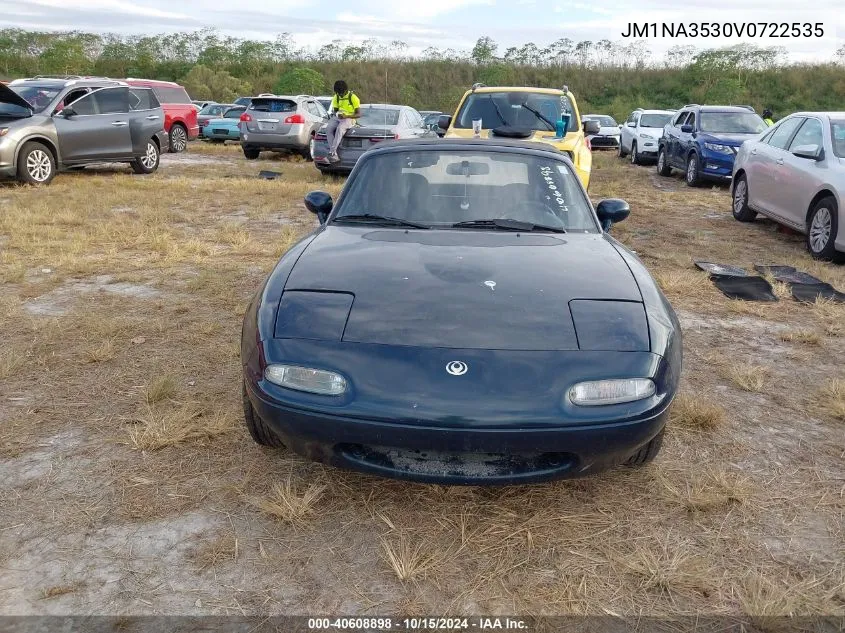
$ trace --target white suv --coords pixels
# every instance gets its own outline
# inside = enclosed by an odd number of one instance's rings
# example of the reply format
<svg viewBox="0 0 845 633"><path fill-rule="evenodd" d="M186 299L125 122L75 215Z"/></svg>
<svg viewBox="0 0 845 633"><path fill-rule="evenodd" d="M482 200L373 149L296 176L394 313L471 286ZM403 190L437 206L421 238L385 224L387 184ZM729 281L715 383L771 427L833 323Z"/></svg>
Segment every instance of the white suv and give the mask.
<svg viewBox="0 0 845 633"><path fill-rule="evenodd" d="M672 116L677 111L671 110L647 110L639 108L631 113L621 128L620 140L618 148L618 157L624 157L630 153L632 164L642 164L645 159L656 159L658 151L658 141L662 135L664 126L669 122Z"/></svg>

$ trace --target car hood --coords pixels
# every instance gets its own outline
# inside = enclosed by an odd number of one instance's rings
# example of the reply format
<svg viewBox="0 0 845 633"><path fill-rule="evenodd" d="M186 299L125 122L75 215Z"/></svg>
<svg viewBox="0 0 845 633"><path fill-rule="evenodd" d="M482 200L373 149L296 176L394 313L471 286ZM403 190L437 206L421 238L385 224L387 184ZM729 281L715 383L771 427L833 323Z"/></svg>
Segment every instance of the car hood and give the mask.
<svg viewBox="0 0 845 633"><path fill-rule="evenodd" d="M7 103L29 109L31 110L32 106L24 99L4 84L0 84L0 102Z"/></svg>
<svg viewBox="0 0 845 633"><path fill-rule="evenodd" d="M601 333L596 340L596 321L621 319L620 331L636 320L634 338L647 341L632 351L648 351L648 333L640 291L627 264L603 234L550 234L463 230L418 230L330 225L317 235L297 262L286 283L285 290L347 293L343 313L314 320L337 320L344 342L473 349L569 350L602 348ZM291 292L299 301L303 294Z"/></svg>
<svg viewBox="0 0 845 633"><path fill-rule="evenodd" d="M616 126L604 126L599 129L598 135L609 136L613 136L620 135L620 128Z"/></svg>
<svg viewBox="0 0 845 633"><path fill-rule="evenodd" d="M716 133L702 133L698 138L703 142L713 142L737 147L741 146L743 142L758 137L758 134L738 134Z"/></svg>
<svg viewBox="0 0 845 633"><path fill-rule="evenodd" d="M573 151L578 143L580 132L568 132L563 139L557 138L555 131L535 130L530 137L520 140L542 142L548 142L558 149L564 151ZM464 129L450 128L445 135L445 138L473 138L473 131L470 129ZM497 138L490 129L482 129L481 134L481 138Z"/></svg>

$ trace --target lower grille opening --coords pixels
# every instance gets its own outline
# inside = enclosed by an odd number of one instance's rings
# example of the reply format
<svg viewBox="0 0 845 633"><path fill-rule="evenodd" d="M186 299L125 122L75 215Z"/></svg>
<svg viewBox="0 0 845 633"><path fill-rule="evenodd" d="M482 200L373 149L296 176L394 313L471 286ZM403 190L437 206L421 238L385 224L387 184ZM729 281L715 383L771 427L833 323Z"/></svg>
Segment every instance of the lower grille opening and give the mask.
<svg viewBox="0 0 845 633"><path fill-rule="evenodd" d="M552 471L562 472L574 469L577 464L577 457L571 454L558 452L505 454L501 453L467 452L456 452L402 449L393 447L371 446L356 444L340 444L337 448L346 458L381 469L412 474L449 477L484 478L528 476L534 474Z"/></svg>

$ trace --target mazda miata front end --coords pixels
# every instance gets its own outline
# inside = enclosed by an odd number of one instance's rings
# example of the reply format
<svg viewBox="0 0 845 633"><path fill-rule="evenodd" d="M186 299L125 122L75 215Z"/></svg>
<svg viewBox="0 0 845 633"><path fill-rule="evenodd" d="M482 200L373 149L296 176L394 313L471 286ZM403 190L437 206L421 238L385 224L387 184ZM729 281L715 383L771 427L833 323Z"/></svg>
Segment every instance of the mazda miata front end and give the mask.
<svg viewBox="0 0 845 633"><path fill-rule="evenodd" d="M681 367L681 334L675 314L638 258L608 235L608 227L629 214L622 200L604 200L594 211L567 157L559 151L527 143L460 140L391 142L363 156L335 204L322 192L309 193L305 204L320 218L321 226L290 249L280 260L245 314L242 342L245 416L254 439L263 445L286 446L306 457L337 466L393 477L451 484L507 484L581 475L626 462L634 465L650 461L660 448L667 411L677 388Z"/></svg>

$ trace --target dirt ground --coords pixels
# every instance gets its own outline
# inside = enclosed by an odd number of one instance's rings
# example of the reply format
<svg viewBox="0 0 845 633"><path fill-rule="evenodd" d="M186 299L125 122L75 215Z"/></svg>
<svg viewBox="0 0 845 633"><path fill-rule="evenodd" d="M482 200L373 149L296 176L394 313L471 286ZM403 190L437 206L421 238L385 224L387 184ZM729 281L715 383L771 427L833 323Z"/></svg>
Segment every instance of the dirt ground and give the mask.
<svg viewBox="0 0 845 633"><path fill-rule="evenodd" d="M188 154L164 156L158 174L145 178L111 166L58 176L50 187L0 186L0 614L515 614L724 615L845 614L845 371L845 305L799 304L778 284L779 303L746 303L727 300L692 263L694 258L739 265L792 264L845 290L845 266L815 263L807 255L801 239L762 219L747 226L733 220L726 187L687 188L679 178L659 178L652 167L635 167L608 155L597 156L591 197L625 197L633 214L612 233L642 258L675 306L684 327L685 368L666 443L656 462L640 470L619 469L590 479L498 489L414 485L335 470L253 444L241 420L239 346L242 315L254 291L285 249L315 225L300 200L317 187L338 194L343 181L322 177L309 163L291 159L244 160L237 146L191 145ZM262 168L283 172L277 181L257 178Z"/></svg>

